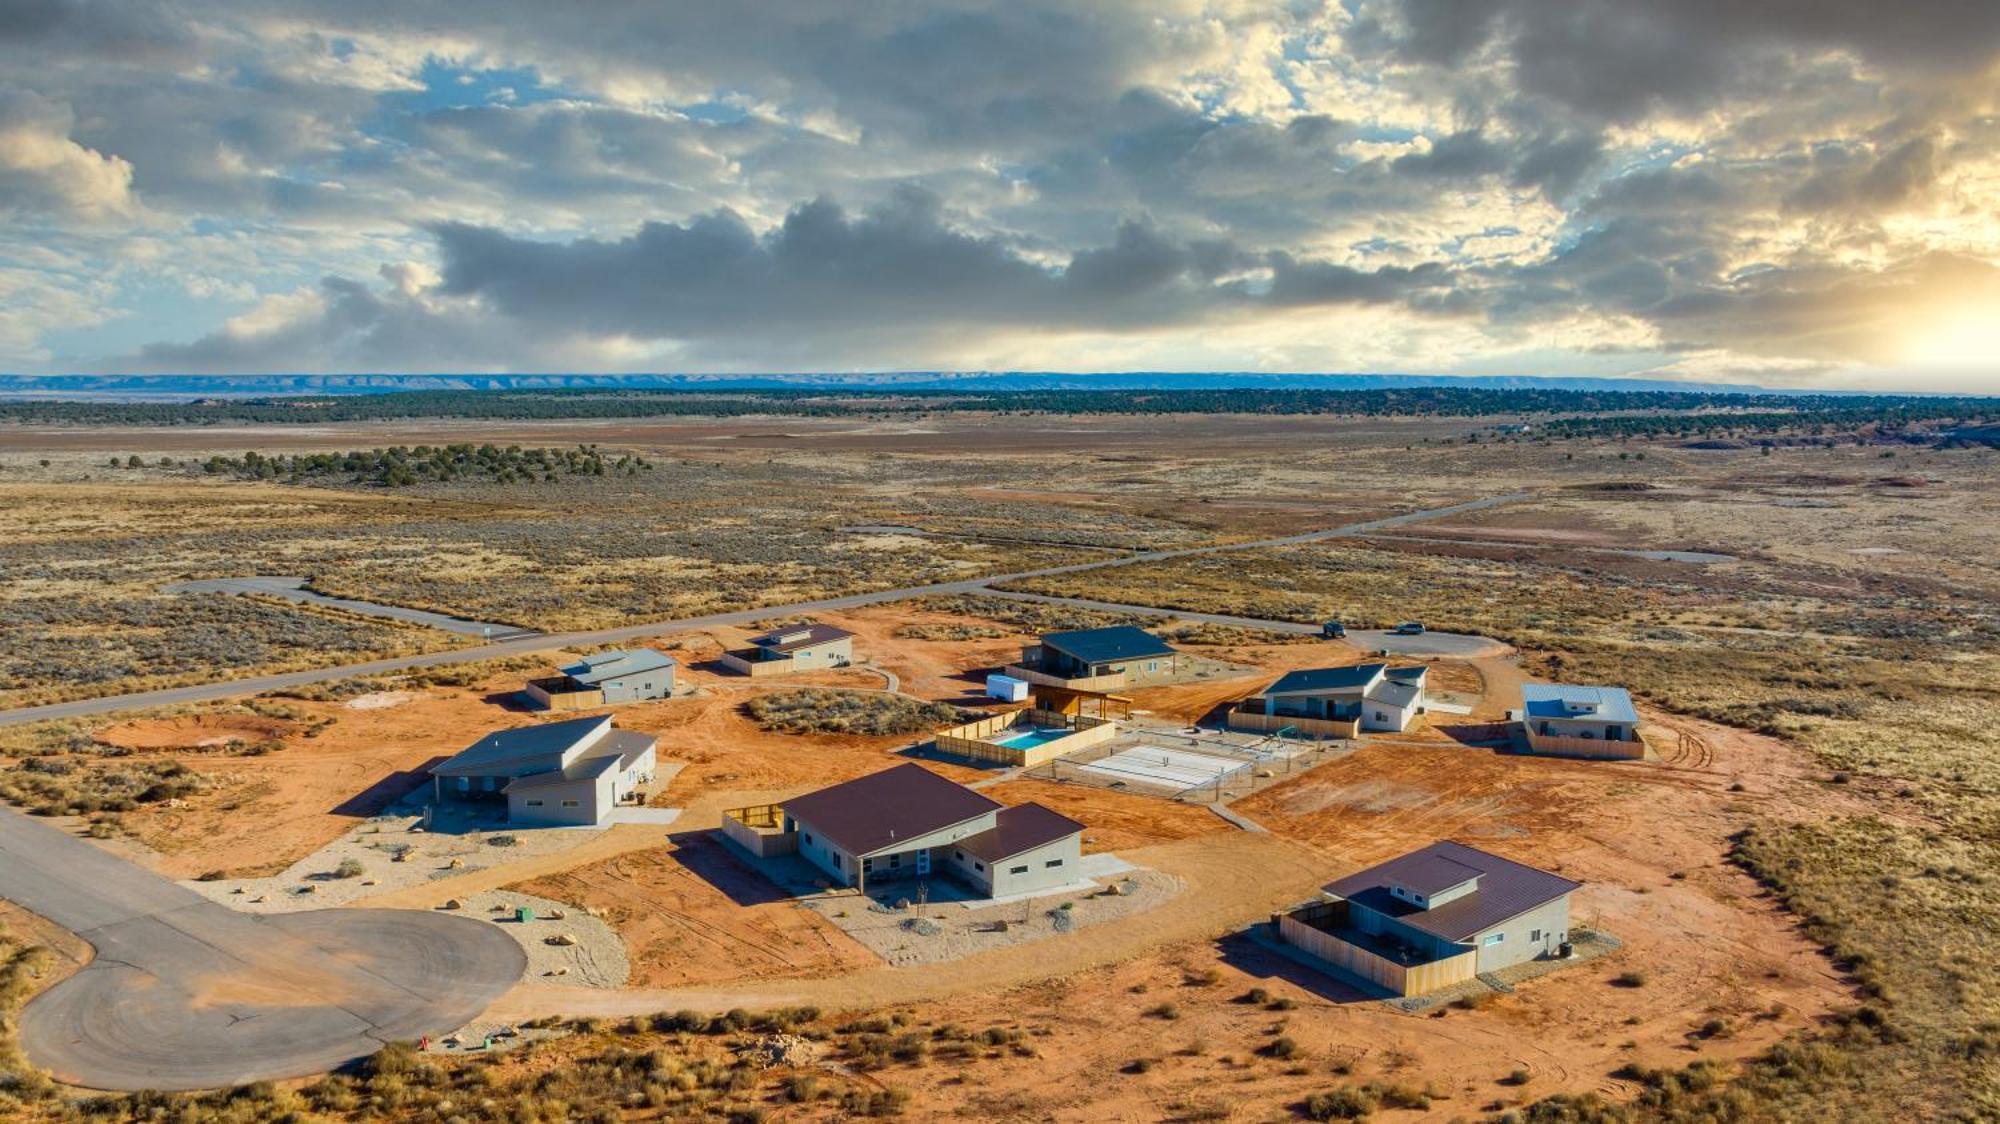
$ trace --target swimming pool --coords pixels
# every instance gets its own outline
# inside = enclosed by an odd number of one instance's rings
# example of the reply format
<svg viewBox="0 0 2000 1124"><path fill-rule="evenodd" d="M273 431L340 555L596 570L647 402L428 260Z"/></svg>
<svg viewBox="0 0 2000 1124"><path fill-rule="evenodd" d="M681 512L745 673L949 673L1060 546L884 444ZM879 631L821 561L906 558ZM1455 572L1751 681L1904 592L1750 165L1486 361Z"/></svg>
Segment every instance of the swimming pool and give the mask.
<svg viewBox="0 0 2000 1124"><path fill-rule="evenodd" d="M1065 728L1030 727L1008 735L992 739L993 743L1007 748L1024 749L1035 747L1069 736L1073 731Z"/></svg>

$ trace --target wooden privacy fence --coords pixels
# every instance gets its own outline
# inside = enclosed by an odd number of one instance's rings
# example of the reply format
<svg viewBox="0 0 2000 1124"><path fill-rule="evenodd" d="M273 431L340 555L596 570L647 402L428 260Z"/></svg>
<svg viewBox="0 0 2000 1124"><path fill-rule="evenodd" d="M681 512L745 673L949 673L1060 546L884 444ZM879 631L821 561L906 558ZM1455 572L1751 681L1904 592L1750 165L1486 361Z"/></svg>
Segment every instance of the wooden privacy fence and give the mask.
<svg viewBox="0 0 2000 1124"><path fill-rule="evenodd" d="M759 658L759 649L752 648L725 652L720 655L717 662L734 671L754 678L784 674L796 669L796 663L792 658L774 659Z"/></svg>
<svg viewBox="0 0 2000 1124"><path fill-rule="evenodd" d="M554 711L591 709L605 705L601 689L580 687L564 676L528 681L523 692L528 699L542 709Z"/></svg>
<svg viewBox="0 0 2000 1124"><path fill-rule="evenodd" d="M784 817L780 805L764 804L727 810L722 814L721 825L724 835L758 857L768 857L795 853L797 849L797 833L783 830Z"/></svg>
<svg viewBox="0 0 2000 1124"><path fill-rule="evenodd" d="M1376 952L1338 934L1348 917L1347 901L1316 903L1276 917L1280 939L1339 969L1403 997L1426 994L1472 979L1476 974L1477 951L1471 950L1438 960L1407 964Z"/></svg>
<svg viewBox="0 0 2000 1124"><path fill-rule="evenodd" d="M1068 753L1099 744L1116 736L1117 728L1110 720L1084 717L1072 717L1046 710L1029 710L1004 713L948 729L935 736L934 745L940 751L976 760L1016 767L1035 767ZM994 740L1033 729L1069 730L1066 736L1026 746L1006 746Z"/></svg>
<svg viewBox="0 0 2000 1124"><path fill-rule="evenodd" d="M1356 736L1358 720L1316 719L1278 715L1267 715L1257 711L1233 709L1228 714L1227 725L1238 731L1273 733L1289 727L1301 736L1350 739Z"/></svg>
<svg viewBox="0 0 2000 1124"><path fill-rule="evenodd" d="M1004 667L1003 674L1035 685L1061 688L1080 691L1104 692L1125 686L1128 678L1123 671L1097 676L1067 678L1046 673L1036 669L1017 664Z"/></svg>
<svg viewBox="0 0 2000 1124"><path fill-rule="evenodd" d="M1645 741L1636 739L1629 741L1559 736L1538 733L1532 726L1525 726L1525 735L1529 749L1536 753L1598 759L1638 759L1646 756L1647 747Z"/></svg>

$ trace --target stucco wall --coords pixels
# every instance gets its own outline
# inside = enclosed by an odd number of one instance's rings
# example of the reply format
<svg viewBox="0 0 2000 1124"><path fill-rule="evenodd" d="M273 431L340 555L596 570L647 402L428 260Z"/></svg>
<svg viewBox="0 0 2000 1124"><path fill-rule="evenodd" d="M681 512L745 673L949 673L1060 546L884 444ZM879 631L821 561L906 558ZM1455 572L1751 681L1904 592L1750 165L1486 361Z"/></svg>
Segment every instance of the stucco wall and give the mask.
<svg viewBox="0 0 2000 1124"><path fill-rule="evenodd" d="M668 697L672 692L674 680L674 667L663 667L648 672L604 681L600 686L605 703L613 703L649 700Z"/></svg>
<svg viewBox="0 0 2000 1124"><path fill-rule="evenodd" d="M600 777L583 779L563 784L544 785L508 794L509 821L523 826L596 825L613 805L613 776L608 773ZM565 806L566 801L575 801L575 806Z"/></svg>
<svg viewBox="0 0 2000 1124"><path fill-rule="evenodd" d="M1033 892L1075 882L1080 876L1080 832L989 866L991 895L996 897Z"/></svg>
<svg viewBox="0 0 2000 1124"><path fill-rule="evenodd" d="M1472 941L1478 953L1477 967L1480 972L1492 971L1534 959L1544 954L1553 954L1567 937L1570 924L1568 895L1555 901L1486 930ZM1493 934L1503 934L1505 939L1497 944L1485 944L1486 939Z"/></svg>

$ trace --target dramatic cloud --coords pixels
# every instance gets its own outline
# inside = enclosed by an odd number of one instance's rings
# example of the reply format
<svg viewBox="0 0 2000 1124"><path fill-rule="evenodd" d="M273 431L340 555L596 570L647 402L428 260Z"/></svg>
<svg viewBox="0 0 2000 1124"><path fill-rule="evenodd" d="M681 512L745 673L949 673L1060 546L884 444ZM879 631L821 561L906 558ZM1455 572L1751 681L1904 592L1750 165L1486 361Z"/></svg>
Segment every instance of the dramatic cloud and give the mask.
<svg viewBox="0 0 2000 1124"><path fill-rule="evenodd" d="M98 220L130 210L132 167L126 160L94 151L75 142L69 134L74 122L68 107L26 92L0 90L0 209Z"/></svg>
<svg viewBox="0 0 2000 1124"><path fill-rule="evenodd" d="M1205 0L1063 4L1050 0L700 4L232 0L191 8L158 0L23 0L0 8L0 365L29 369L318 370L823 368L961 366L1495 370L1524 355L1541 371L1752 371L1860 383L1902 364L1942 387L1989 377L1976 356L2000 340L1977 327L2000 248L2000 5L1938 0L1884 6L1864 0L1364 0L1320 6Z"/></svg>

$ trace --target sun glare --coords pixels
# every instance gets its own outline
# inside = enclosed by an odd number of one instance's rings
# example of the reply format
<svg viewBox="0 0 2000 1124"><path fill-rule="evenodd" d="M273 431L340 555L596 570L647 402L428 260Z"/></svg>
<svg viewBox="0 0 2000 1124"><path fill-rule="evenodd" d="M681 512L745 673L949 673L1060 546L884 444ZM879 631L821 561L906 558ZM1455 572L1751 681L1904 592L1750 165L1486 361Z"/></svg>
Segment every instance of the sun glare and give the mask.
<svg viewBox="0 0 2000 1124"><path fill-rule="evenodd" d="M1918 367L1959 371L1989 371L2000 377L2000 307L1958 310L1920 330L1910 339L1907 350L1907 360Z"/></svg>

